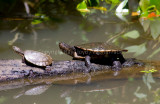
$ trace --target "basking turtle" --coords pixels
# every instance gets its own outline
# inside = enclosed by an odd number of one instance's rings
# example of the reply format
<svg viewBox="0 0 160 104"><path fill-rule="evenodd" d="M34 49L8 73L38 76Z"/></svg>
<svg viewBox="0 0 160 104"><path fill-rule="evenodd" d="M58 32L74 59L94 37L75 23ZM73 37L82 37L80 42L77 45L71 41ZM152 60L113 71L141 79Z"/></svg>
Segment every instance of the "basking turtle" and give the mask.
<svg viewBox="0 0 160 104"><path fill-rule="evenodd" d="M19 48L16 46L14 46L12 47L15 52L22 56L22 62L28 64L34 65L40 67L44 67L49 70L50 65L51 65L53 60L52 59L49 55L36 51L30 50L25 50L24 52Z"/></svg>
<svg viewBox="0 0 160 104"><path fill-rule="evenodd" d="M88 68L87 72L91 71L90 70L90 63L93 62L105 63L105 64L110 65L112 66L112 70L117 71L121 70L122 66L122 63L126 62L125 61L124 56L123 58L122 52L125 52L129 50L123 50L109 44L100 42L89 43L80 45L73 46L73 47L68 45L68 44L62 42L58 44L60 45L59 46L62 51L67 54L71 56L76 59L85 59L85 64ZM105 62L103 61L106 61L106 64Z"/></svg>

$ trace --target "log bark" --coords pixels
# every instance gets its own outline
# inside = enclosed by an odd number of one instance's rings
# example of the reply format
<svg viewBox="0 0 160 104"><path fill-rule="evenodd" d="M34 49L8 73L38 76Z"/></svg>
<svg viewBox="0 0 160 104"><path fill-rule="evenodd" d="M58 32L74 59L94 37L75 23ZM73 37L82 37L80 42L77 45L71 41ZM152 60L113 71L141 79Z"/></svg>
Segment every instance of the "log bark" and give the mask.
<svg viewBox="0 0 160 104"><path fill-rule="evenodd" d="M51 71L47 72L44 70L44 68L29 66L24 63L23 64L21 60L0 60L0 81L10 80L22 78L27 77L31 77L31 73L33 74L32 77L47 76L63 75L66 74L71 73L84 72L86 68L85 63L82 61L75 60L67 61L55 61L53 62L51 67ZM110 66L100 65L95 64L91 64L91 70L94 71L103 70L109 70L110 68Z"/></svg>
<svg viewBox="0 0 160 104"><path fill-rule="evenodd" d="M83 73L86 69L86 67L84 61L75 60L65 61L55 61L53 62L51 67L51 71L48 72L41 68L30 66L27 65L20 60L0 60L0 81L12 80L17 79L29 77L36 78L36 77L49 76L65 75L71 73ZM91 67L91 72L104 71L112 72L111 70L111 66L103 65L96 64L92 63L90 69ZM130 61L132 61L133 65L139 65L139 62L136 60L127 59L126 63L127 61L131 67ZM126 65L122 67L127 67L128 64L124 64ZM134 64L133 62L134 60Z"/></svg>
<svg viewBox="0 0 160 104"><path fill-rule="evenodd" d="M127 64L123 65L122 71L118 71L118 74L111 70L111 67L106 65L101 65L92 63L91 66L91 73L82 73L85 71L86 67L84 61L75 60L65 61L54 61L51 67L51 71L47 73L44 69L35 67L29 66L21 62L21 60L0 60L0 90L14 89L29 85L44 84L51 84L49 83L58 84L70 84L87 83L90 78L90 82L103 80L107 79L108 80L118 79L117 80L132 78L140 78L140 80L145 73L141 72L143 70L150 70L154 68L155 70L159 70L159 62L143 62L145 63L144 65L141 61L135 60L134 59L134 63L132 59L126 59ZM154 72L156 73L152 73L153 77L160 78L159 71ZM34 77L30 77L30 73L32 70ZM134 64L130 64L131 62Z"/></svg>

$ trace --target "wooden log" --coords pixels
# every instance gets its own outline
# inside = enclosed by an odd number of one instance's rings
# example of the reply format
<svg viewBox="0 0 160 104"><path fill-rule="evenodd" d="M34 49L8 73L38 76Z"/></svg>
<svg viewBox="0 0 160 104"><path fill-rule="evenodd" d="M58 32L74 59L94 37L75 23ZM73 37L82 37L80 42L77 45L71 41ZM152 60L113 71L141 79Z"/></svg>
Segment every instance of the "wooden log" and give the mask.
<svg viewBox="0 0 160 104"><path fill-rule="evenodd" d="M0 81L3 81L16 79L30 77L36 78L37 77L48 76L65 75L69 73L83 73L86 69L86 67L84 61L75 60L65 61L55 61L53 62L51 67L51 71L47 72L44 69L36 67L26 65L26 64L21 62L21 60L0 60ZM112 71L111 70L111 66L95 64L93 62L91 65L91 72L103 71L114 72ZM125 63L124 67L127 67L127 65L138 65L137 60L135 61L136 60L127 59L126 64ZM132 62L132 64L129 63ZM32 77L31 75L32 73Z"/></svg>
<svg viewBox="0 0 160 104"><path fill-rule="evenodd" d="M153 68L156 70L160 70L159 69L158 63L154 62L153 63L149 62L145 62L145 65L141 62L137 60L127 59L126 63L123 67L121 71L118 71L118 75L115 75L115 72L111 70L111 67L106 65L91 64L91 73L88 74L84 73L86 66L85 68L85 63L82 61L75 60L65 61L56 61L52 64L50 72L46 72L41 68L34 67L25 65L25 64L20 61L22 60L0 60L0 90L14 89L17 88L23 87L28 85L47 84L53 83L54 84L70 84L87 83L88 79L90 79L90 84L94 81L106 80L112 80L114 79L119 80L131 78L139 78L141 79L144 74L147 74L140 71L145 70L149 70ZM160 71L156 71L158 72L152 73L153 77L160 77L159 72ZM34 77L29 77L30 71L33 71ZM131 65L133 66L128 66Z"/></svg>

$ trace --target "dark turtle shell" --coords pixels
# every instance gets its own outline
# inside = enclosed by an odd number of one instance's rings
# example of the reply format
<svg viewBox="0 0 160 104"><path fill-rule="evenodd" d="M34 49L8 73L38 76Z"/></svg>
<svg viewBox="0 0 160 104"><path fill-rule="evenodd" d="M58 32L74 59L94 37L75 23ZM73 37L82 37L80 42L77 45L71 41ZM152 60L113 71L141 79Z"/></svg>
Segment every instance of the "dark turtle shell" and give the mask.
<svg viewBox="0 0 160 104"><path fill-rule="evenodd" d="M79 45L74 46L75 48L79 50L79 49L83 51L88 51L93 52L100 53L103 52L101 53L108 52L126 52L129 50L124 50L123 48L123 50L111 45L107 43L97 42L93 42L95 43L90 43Z"/></svg>
<svg viewBox="0 0 160 104"><path fill-rule="evenodd" d="M28 50L24 51L24 57L26 60L27 61L33 64L39 66L43 66L41 67L46 66L53 64L52 63L52 59L49 55L36 51L31 50Z"/></svg>

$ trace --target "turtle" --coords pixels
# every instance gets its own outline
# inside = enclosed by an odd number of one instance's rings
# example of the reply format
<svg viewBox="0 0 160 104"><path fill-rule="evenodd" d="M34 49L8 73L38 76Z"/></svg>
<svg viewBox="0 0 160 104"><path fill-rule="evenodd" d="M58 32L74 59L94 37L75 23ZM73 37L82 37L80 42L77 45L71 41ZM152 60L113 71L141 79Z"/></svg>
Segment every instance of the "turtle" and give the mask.
<svg viewBox="0 0 160 104"><path fill-rule="evenodd" d="M101 42L95 42L83 44L79 45L71 46L63 42L60 42L59 45L59 47L62 51L63 52L73 57L73 59L76 59L85 60L85 64L88 69L87 68L86 72L90 72L91 70L90 71L90 66L91 62L98 63L103 63L111 66L113 71L118 71L122 69L122 65L125 61L125 59L122 54L122 52L126 52L129 50L121 49L119 48L110 44Z"/></svg>
<svg viewBox="0 0 160 104"><path fill-rule="evenodd" d="M52 57L48 55L41 52L36 51L32 50L26 50L23 52L19 47L15 46L12 47L15 52L22 56L22 63L26 63L27 65L31 65L39 67L43 67L48 70L50 70L50 68L49 68L52 64L53 59L52 58Z"/></svg>

